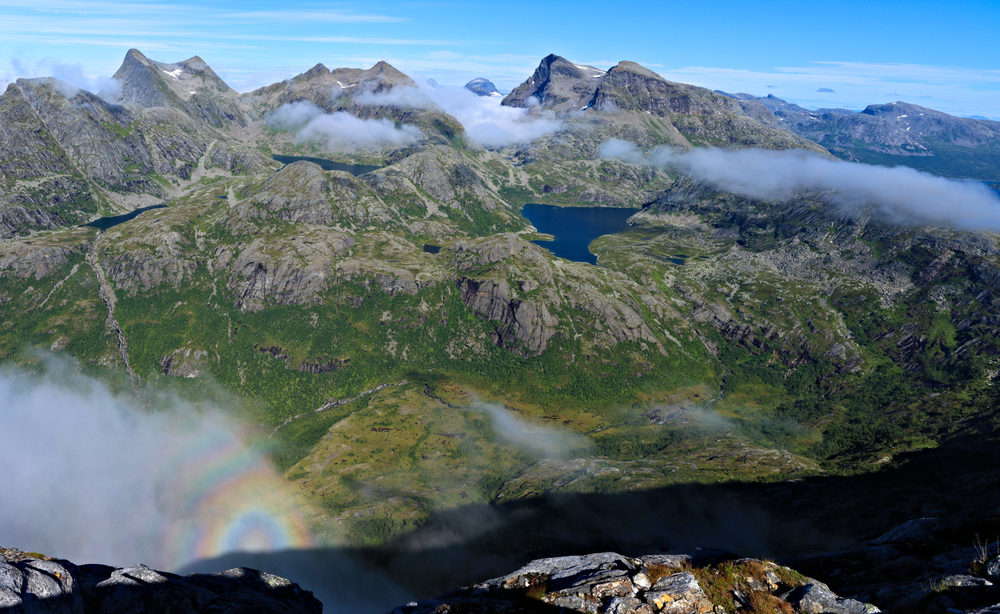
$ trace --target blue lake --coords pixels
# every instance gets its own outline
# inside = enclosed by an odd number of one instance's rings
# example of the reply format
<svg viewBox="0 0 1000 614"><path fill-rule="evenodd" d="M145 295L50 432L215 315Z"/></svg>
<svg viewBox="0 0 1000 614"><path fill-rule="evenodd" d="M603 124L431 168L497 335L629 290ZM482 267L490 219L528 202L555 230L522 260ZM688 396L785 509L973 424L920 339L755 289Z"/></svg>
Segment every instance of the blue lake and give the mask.
<svg viewBox="0 0 1000 614"><path fill-rule="evenodd" d="M524 204L521 213L542 233L551 234L556 238L552 241L533 241L555 255L573 261L596 264L598 258L588 250L590 243L599 236L621 232L630 228L626 221L641 209L598 207L566 207L538 204Z"/></svg>
<svg viewBox="0 0 1000 614"><path fill-rule="evenodd" d="M348 164L335 162L319 158L312 157L298 156L272 155L272 158L276 161L286 165L299 161L307 161L315 163L325 170L331 171L333 170L344 171L356 176L376 170L382 167L376 166Z"/></svg>
<svg viewBox="0 0 1000 614"><path fill-rule="evenodd" d="M129 220L133 219L144 212L155 209L165 208L165 205L155 205L138 209L126 214L115 216L100 218L84 225L86 227L93 227L103 231Z"/></svg>

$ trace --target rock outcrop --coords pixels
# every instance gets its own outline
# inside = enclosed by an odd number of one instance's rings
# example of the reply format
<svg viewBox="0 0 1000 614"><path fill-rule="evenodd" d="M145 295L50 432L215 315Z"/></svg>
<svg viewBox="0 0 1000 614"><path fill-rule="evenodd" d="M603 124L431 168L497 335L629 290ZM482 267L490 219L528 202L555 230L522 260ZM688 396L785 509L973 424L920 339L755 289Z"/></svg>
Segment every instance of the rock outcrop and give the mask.
<svg viewBox="0 0 1000 614"><path fill-rule="evenodd" d="M548 341L555 333L554 327L558 324L558 320L550 314L544 303L536 304L532 301L512 299L509 286L505 281L495 282L491 280L481 281L465 278L461 278L456 282L463 301L472 311L488 320L496 322L492 336L495 344L500 347L505 347L520 355L539 355L546 349Z"/></svg>
<svg viewBox="0 0 1000 614"><path fill-rule="evenodd" d="M105 614L184 614L232 612L269 612L285 614L320 614L323 606L311 593L286 579L253 569L237 568L218 573L182 576L154 570L142 565L119 568L96 564L77 565L67 561L0 547L0 611L9 614L57 613L74 614L100 613Z"/></svg>
<svg viewBox="0 0 1000 614"><path fill-rule="evenodd" d="M873 614L881 611L873 605L839 597L825 585L774 563L752 559L735 559L727 553L718 551L700 551L694 555L652 555L630 558L612 552L535 560L511 574L459 589L431 600L411 603L395 609L392 614L432 614L467 612L580 612L590 614L700 614L730 612L736 609L755 612L792 611L808 614L827 612L839 614Z"/></svg>

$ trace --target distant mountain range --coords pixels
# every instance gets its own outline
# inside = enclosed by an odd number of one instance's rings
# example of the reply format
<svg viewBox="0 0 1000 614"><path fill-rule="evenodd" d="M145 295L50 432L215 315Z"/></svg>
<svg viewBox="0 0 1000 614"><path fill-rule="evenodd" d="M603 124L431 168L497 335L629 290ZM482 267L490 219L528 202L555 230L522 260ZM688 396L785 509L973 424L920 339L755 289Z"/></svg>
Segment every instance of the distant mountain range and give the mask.
<svg viewBox="0 0 1000 614"><path fill-rule="evenodd" d="M903 102L869 106L859 113L844 109L819 109L811 111L771 95L758 97L743 93L733 94L717 92L738 100L745 111L760 121L772 126L780 126L819 144L842 159L889 166L902 165L948 177L965 179L1000 180L1000 121L955 117L938 111Z"/></svg>

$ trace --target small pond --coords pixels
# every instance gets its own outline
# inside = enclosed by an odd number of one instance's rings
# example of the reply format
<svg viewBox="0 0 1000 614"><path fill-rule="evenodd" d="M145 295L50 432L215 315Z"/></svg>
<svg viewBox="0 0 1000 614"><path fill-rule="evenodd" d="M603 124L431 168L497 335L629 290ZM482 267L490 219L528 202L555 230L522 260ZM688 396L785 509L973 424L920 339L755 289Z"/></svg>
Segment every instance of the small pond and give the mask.
<svg viewBox="0 0 1000 614"><path fill-rule="evenodd" d="M299 161L306 161L315 163L325 170L332 171L344 171L356 176L370 172L382 168L378 166L347 164L335 162L324 159L312 157L300 156L273 155L272 158L276 161L286 165Z"/></svg>
<svg viewBox="0 0 1000 614"><path fill-rule="evenodd" d="M641 210L632 208L588 207L566 207L538 204L525 204L522 209L522 214L542 233L551 234L556 238L552 241L533 241L558 256L573 261L596 264L598 258L588 250L590 243L599 236L621 232L629 229L627 219Z"/></svg>
<svg viewBox="0 0 1000 614"><path fill-rule="evenodd" d="M166 205L155 205L138 209L126 214L101 218L81 226L93 227L103 231L122 223L130 220L147 211L155 209L166 208Z"/></svg>

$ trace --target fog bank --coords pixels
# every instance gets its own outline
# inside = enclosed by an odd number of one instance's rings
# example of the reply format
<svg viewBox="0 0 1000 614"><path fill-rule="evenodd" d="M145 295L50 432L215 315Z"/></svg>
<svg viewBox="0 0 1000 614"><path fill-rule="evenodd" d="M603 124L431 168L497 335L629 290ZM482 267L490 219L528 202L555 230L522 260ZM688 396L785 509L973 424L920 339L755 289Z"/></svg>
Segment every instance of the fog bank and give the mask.
<svg viewBox="0 0 1000 614"><path fill-rule="evenodd" d="M146 408L133 397L112 393L105 384L80 374L67 360L46 359L43 375L12 367L0 368L0 416L6 448L0 458L2 501L0 508L0 544L72 560L120 565L140 563L169 571L199 558L237 551L261 551L312 546L313 540L299 512L295 493L248 444L246 430L219 408L198 408L168 395L154 395Z"/></svg>
<svg viewBox="0 0 1000 614"><path fill-rule="evenodd" d="M979 182L950 180L906 167L891 168L837 160L802 150L777 151L756 149L726 150L715 148L698 148L686 151L662 146L644 153L630 142L613 139L604 143L600 150L600 157L619 159L636 164L674 168L718 189L753 198L783 200L803 191L822 191L824 199L851 212L862 206L873 205L894 220L903 223L927 223L953 225L958 229L1000 231L1000 196Z"/></svg>
<svg viewBox="0 0 1000 614"><path fill-rule="evenodd" d="M414 125L402 124L397 127L395 123L386 119L360 119L346 112L326 113L323 109L308 101L299 101L285 104L274 111L266 120L267 126L280 130L293 131L298 142L321 142L330 151L338 150L351 151L359 147L367 147L383 144L398 146L410 144L423 138L423 133Z"/></svg>

